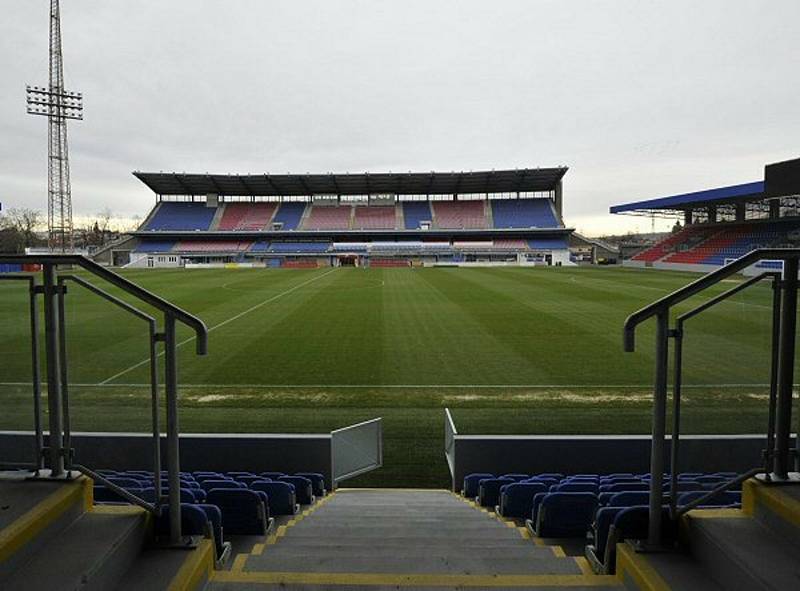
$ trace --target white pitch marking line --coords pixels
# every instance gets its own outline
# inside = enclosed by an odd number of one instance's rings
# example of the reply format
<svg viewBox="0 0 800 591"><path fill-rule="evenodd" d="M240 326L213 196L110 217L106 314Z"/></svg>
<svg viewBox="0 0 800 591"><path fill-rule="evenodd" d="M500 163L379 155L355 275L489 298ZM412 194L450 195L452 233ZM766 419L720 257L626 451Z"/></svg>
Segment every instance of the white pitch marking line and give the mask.
<svg viewBox="0 0 800 591"><path fill-rule="evenodd" d="M255 305L207 329L209 333L230 323L254 311L259 308L293 292L298 289L322 278L334 272L334 268L322 274L315 276L293 287ZM101 382L97 385L107 385L112 381L150 362L149 358L139 362ZM190 337L177 343L176 347L180 347L196 339L194 337ZM162 350L156 357L160 357L164 354Z"/></svg>
<svg viewBox="0 0 800 591"><path fill-rule="evenodd" d="M540 384L482 384L478 385L466 384L186 384L182 383L180 387L189 388L228 388L275 389L279 388L292 389L316 389L320 388L339 389L402 389L552 389L646 389L653 388L652 384L600 385ZM716 388L736 388L769 387L768 383L734 383L730 384L705 384L681 385L687 389ZM114 384L100 383L74 383L70 386L81 387L149 387L150 383L118 383ZM0 382L0 386L29 386L31 382ZM45 387L47 382L42 382Z"/></svg>

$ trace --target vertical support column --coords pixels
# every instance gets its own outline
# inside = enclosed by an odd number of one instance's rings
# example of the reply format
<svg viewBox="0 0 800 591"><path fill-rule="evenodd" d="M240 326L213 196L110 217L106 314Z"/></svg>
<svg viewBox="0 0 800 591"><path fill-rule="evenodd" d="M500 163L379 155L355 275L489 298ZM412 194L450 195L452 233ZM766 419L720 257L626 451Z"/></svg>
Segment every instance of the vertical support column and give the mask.
<svg viewBox="0 0 800 591"><path fill-rule="evenodd" d="M165 382L167 426L167 461L169 492L170 531L170 542L175 545L180 544L182 539L181 524L180 489L179 440L177 377L177 351L175 318L166 313L164 326L165 336Z"/></svg>
<svg viewBox="0 0 800 591"><path fill-rule="evenodd" d="M775 446L775 429L778 383L779 352L781 317L781 278L779 276L773 279L772 286L773 293L772 312L771 359L767 439L765 463L765 475L770 475L774 470Z"/></svg>
<svg viewBox="0 0 800 591"><path fill-rule="evenodd" d="M35 278L31 278L29 293L29 309L31 336L32 379L33 397L35 451L36 455L35 466L40 471L44 466L43 450L44 446L43 439L43 432L41 416L41 377L39 347L39 313L36 296L36 287Z"/></svg>
<svg viewBox="0 0 800 591"><path fill-rule="evenodd" d="M682 325L679 321L675 335L674 358L673 397L673 409L670 457L670 506L673 519L677 514L677 499L679 464L680 423L682 376L682 346L683 336Z"/></svg>
<svg viewBox="0 0 800 591"><path fill-rule="evenodd" d="M785 260L781 312L776 413L775 448L774 477L778 480L787 480L790 468L791 415L792 411L792 391L794 375L797 301L798 260L793 258Z"/></svg>
<svg viewBox="0 0 800 591"><path fill-rule="evenodd" d="M560 222L563 218L562 212L563 208L563 181L559 180L555 188L554 193L554 204L556 212Z"/></svg>
<svg viewBox="0 0 800 591"><path fill-rule="evenodd" d="M51 477L60 477L64 474L62 448L62 421L60 368L58 328L58 311L56 297L55 267L54 263L45 263L43 268L44 284L44 307L46 362L47 366L48 400L49 424L49 453Z"/></svg>
<svg viewBox="0 0 800 591"><path fill-rule="evenodd" d="M60 372L62 407L63 437L64 462L67 470L71 470L71 427L69 397L67 356L66 333L66 322L65 301L66 287L60 279L57 284L58 320L58 329Z"/></svg>
<svg viewBox="0 0 800 591"><path fill-rule="evenodd" d="M745 221L746 215L746 207L745 203L738 203L735 207L735 216L737 222L741 222Z"/></svg>
<svg viewBox="0 0 800 591"><path fill-rule="evenodd" d="M780 215L780 207L781 203L779 198L769 200L769 219L779 219Z"/></svg>
<svg viewBox="0 0 800 591"><path fill-rule="evenodd" d="M156 504L160 507L162 491L161 464L160 431L160 408L158 378L158 357L155 322L151 322L149 330L150 372L151 400L151 415L153 434L153 458L154 484Z"/></svg>
<svg viewBox="0 0 800 591"><path fill-rule="evenodd" d="M660 545L662 528L661 520L662 514L664 457L667 396L668 344L668 331L669 309L662 309L657 315L654 394L650 472L651 472L649 506L648 546L655 547Z"/></svg>
<svg viewBox="0 0 800 591"><path fill-rule="evenodd" d="M688 209L684 211L684 225L685 227L691 225L693 221L693 211L692 209Z"/></svg>

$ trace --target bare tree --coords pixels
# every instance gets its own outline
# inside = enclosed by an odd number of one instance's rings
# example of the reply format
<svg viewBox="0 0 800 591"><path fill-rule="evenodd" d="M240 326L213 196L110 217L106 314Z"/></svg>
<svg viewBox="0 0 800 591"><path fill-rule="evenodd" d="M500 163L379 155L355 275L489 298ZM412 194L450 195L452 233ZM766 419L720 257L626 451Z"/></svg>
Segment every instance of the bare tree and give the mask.
<svg viewBox="0 0 800 591"><path fill-rule="evenodd" d="M37 230L42 229L43 223L43 217L40 211L27 208L10 208L4 218L3 224L6 230L11 232L14 236L14 241L16 245L14 249L17 252L22 252L27 247L40 245L41 241L36 234Z"/></svg>

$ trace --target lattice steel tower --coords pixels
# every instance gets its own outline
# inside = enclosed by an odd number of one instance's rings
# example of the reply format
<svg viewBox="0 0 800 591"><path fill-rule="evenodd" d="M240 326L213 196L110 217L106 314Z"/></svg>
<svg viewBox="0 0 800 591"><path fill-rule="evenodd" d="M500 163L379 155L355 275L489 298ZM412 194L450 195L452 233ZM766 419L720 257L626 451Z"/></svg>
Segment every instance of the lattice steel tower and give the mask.
<svg viewBox="0 0 800 591"><path fill-rule="evenodd" d="M47 88L27 86L27 112L31 114L48 116L48 243L51 251L66 252L73 250L73 228L70 177L67 135L67 119L83 120L83 94L64 91L64 81L59 0L50 0L49 36L49 84Z"/></svg>

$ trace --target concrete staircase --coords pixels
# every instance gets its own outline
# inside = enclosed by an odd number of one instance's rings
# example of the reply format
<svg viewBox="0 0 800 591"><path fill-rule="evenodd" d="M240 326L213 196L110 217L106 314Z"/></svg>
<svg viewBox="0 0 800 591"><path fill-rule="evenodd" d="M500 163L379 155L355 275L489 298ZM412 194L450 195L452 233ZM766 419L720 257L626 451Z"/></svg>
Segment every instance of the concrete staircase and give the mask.
<svg viewBox="0 0 800 591"><path fill-rule="evenodd" d="M800 485L768 486L752 479L744 484L742 509L706 510L691 511L681 523L681 531L683 552L638 554L628 544L619 544L617 571L628 589L661 590L781 590L800 589Z"/></svg>
<svg viewBox="0 0 800 591"><path fill-rule="evenodd" d="M427 588L448 589L502 587L549 589L567 586L573 589L620 588L616 577L591 575L583 558L566 555L560 547L537 545L528 536L524 528L496 519L494 515L477 509L448 491L384 490L353 490L341 490L299 516L280 525L266 543L256 544L250 552L238 554L230 571L215 571L208 586L209 591L232 591L238 589L304 589L352 588L365 589Z"/></svg>
<svg viewBox="0 0 800 591"><path fill-rule="evenodd" d="M147 544L152 538L152 520L149 513L135 506L92 506L92 481L82 476L73 480L50 481L25 479L12 473L0 474L0 588L5 591L48 590L89 590L126 589L153 590L170 588L191 590L202 587L207 578L204 562L197 560L208 555L213 561L213 549L210 542L204 540L197 549L160 549Z"/></svg>

